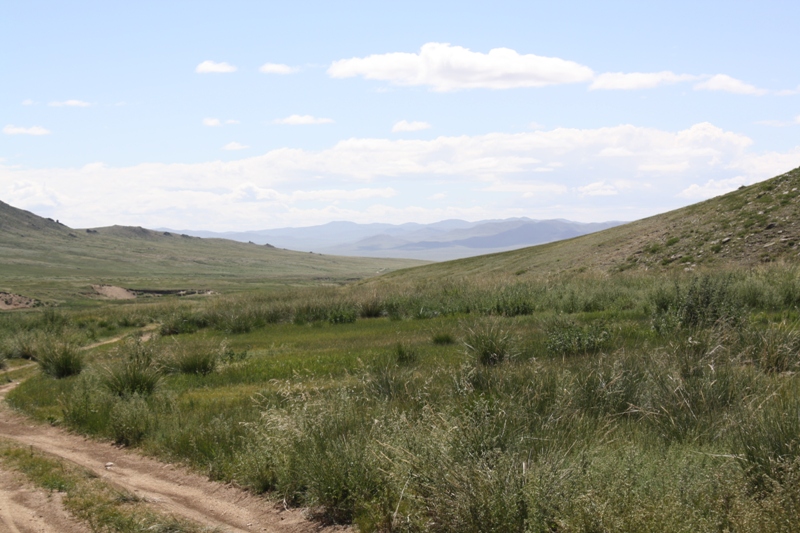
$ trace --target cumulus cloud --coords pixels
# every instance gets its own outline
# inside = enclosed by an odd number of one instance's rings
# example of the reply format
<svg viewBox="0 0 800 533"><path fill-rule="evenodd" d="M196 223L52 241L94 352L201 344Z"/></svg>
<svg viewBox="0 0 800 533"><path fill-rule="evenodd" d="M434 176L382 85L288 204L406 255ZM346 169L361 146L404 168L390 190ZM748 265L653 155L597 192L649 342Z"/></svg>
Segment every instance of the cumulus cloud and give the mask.
<svg viewBox="0 0 800 533"><path fill-rule="evenodd" d="M215 62L210 60L206 60L197 65L195 69L195 73L231 73L237 71L238 68L225 62Z"/></svg>
<svg viewBox="0 0 800 533"><path fill-rule="evenodd" d="M616 187L603 181L599 181L584 186L578 187L578 192L583 196L608 196L617 195L619 192Z"/></svg>
<svg viewBox="0 0 800 533"><path fill-rule="evenodd" d="M697 76L686 74L676 74L670 71L662 71L651 73L604 73L597 76L590 86L591 90L601 89L608 90L628 90L653 88L662 85L695 80Z"/></svg>
<svg viewBox="0 0 800 533"><path fill-rule="evenodd" d="M231 151L241 150L245 149L250 148L250 146L241 144L237 142L231 142L227 144L221 149Z"/></svg>
<svg viewBox="0 0 800 533"><path fill-rule="evenodd" d="M280 119L276 119L272 122L276 124L293 125L305 125L326 124L333 123L335 120L328 118L320 118L309 115L299 115L295 114L288 117Z"/></svg>
<svg viewBox="0 0 800 533"><path fill-rule="evenodd" d="M10 124L3 127L3 133L9 135L47 135L51 133L51 131L45 128L39 126L25 127L18 127Z"/></svg>
<svg viewBox="0 0 800 533"><path fill-rule="evenodd" d="M590 68L564 59L525 54L506 48L491 49L488 53L474 52L466 48L445 43L430 42L422 46L419 53L405 53L401 52L371 55L366 57L337 60L332 63L327 72L332 78L346 78L360 76L369 79L388 81L396 85L417 86L430 86L436 91L450 91L475 88L506 89L525 87L541 87L549 85L584 82L591 80L594 74Z"/></svg>
<svg viewBox="0 0 800 533"><path fill-rule="evenodd" d="M748 185L754 181L743 176L737 176L732 178L719 180L708 180L704 185L693 184L680 192L678 196L684 198L697 201L706 199L721 195L732 191L743 185Z"/></svg>
<svg viewBox="0 0 800 533"><path fill-rule="evenodd" d="M49 106L56 107L89 107L91 104L87 102L79 100L71 99L64 101L52 101L48 103Z"/></svg>
<svg viewBox="0 0 800 533"><path fill-rule="evenodd" d="M767 94L767 90L759 88L747 83L724 74L719 74L695 85L694 90L719 91L747 95L762 95Z"/></svg>
<svg viewBox="0 0 800 533"><path fill-rule="evenodd" d="M202 122L204 126L214 127L222 126L220 125L222 124L220 120L216 118L204 118Z"/></svg>
<svg viewBox="0 0 800 533"><path fill-rule="evenodd" d="M22 101L22 105L25 106L35 105L34 104L36 103L31 99L26 99Z"/></svg>
<svg viewBox="0 0 800 533"><path fill-rule="evenodd" d="M402 120L394 124L391 131L394 132L410 132L423 130L432 128L429 123L422 121L414 121L410 122L405 120Z"/></svg>
<svg viewBox="0 0 800 533"><path fill-rule="evenodd" d="M271 63L266 63L259 68L259 71L266 74L274 74L285 75L295 73L301 70L297 67L292 67L288 65L283 64Z"/></svg>

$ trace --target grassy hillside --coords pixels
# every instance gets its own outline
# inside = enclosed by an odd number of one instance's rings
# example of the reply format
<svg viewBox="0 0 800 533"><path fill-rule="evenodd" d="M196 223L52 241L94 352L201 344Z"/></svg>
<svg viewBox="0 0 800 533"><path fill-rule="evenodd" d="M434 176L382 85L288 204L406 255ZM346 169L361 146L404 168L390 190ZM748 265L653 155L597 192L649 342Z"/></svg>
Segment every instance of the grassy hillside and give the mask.
<svg viewBox="0 0 800 533"><path fill-rule="evenodd" d="M202 239L133 227L115 226L95 229L77 230L0 202L0 291L22 294L42 300L69 300L92 294L91 284L109 284L142 290L185 289L209 289L217 291L233 291L254 287L263 288L278 285L321 283L339 283L356 280L390 270L420 264L413 260L351 258L296 252L220 239Z"/></svg>
<svg viewBox="0 0 800 533"><path fill-rule="evenodd" d="M386 276L379 281L418 281L434 278L500 280L512 278L523 280L559 273L578 273L586 271L611 272L629 270L654 270L658 272L691 269L746 266L797 259L800 239L800 167L772 179L693 205L592 234L562 241L513 251L435 264Z"/></svg>

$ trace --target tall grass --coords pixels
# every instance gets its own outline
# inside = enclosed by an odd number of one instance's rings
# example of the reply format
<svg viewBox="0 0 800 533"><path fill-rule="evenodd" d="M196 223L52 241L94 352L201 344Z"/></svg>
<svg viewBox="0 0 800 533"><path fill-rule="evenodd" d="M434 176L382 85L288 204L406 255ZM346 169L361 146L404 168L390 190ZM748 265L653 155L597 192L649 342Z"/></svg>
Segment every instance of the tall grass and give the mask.
<svg viewBox="0 0 800 533"><path fill-rule="evenodd" d="M450 281L391 286L380 292L372 287L221 298L195 304L147 311L158 322L174 317L199 317L194 325L209 331L147 342L133 341L96 358L89 369L73 380L32 380L13 391L11 400L47 417L60 413L67 426L187 463L218 479L235 482L293 505L304 505L326 523L354 523L363 531L792 531L800 508L800 379L796 373L800 348L795 302L796 271L788 267L772 276L756 271L663 279L625 274L610 278L577 277L474 285ZM221 356L223 334L246 358ZM214 365L178 363L215 352ZM138 388L141 373L154 385ZM33 391L54 382L54 392Z"/></svg>

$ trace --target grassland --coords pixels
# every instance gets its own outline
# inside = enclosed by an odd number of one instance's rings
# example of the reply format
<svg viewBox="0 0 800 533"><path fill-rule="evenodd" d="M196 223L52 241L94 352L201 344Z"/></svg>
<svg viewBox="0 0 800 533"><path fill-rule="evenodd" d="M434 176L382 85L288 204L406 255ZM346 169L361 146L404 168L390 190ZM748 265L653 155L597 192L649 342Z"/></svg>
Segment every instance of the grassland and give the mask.
<svg viewBox="0 0 800 533"><path fill-rule="evenodd" d="M408 292L406 284L385 285L380 293L363 286L214 297L196 301L167 300L116 306L98 316L94 310L46 310L2 315L5 356L37 355L53 337L78 345L152 324L162 334L146 341L133 337L121 344L102 345L84 354L80 373L59 379L44 371L30 378L11 394L12 405L43 421L130 446L296 505L310 506L321 521L356 524L364 531L793 531L800 508L800 385L796 373L800 364L800 277L794 266L774 265L757 269L663 277L641 272L520 283L500 289L490 284L424 284Z"/></svg>
<svg viewBox="0 0 800 533"><path fill-rule="evenodd" d="M36 309L0 315L0 357L37 359L41 370L10 393L10 404L36 419L175 461L290 505L308 506L319 521L356 525L362 531L571 532L622 531L797 532L800 509L800 275L794 242L797 170L776 179L685 210L564 243L405 270L340 287L289 287L185 299L172 297L93 308ZM79 349L127 333L126 341ZM692 263L671 258L692 253Z"/></svg>
<svg viewBox="0 0 800 533"><path fill-rule="evenodd" d="M413 260L353 258L297 252L219 239L202 239L139 228L117 226L84 230L73 229L0 202L0 290L33 298L47 304L70 305L87 304L97 297L91 286L105 284L146 291L171 290L210 290L226 293L275 287L347 283L396 269L423 264Z"/></svg>

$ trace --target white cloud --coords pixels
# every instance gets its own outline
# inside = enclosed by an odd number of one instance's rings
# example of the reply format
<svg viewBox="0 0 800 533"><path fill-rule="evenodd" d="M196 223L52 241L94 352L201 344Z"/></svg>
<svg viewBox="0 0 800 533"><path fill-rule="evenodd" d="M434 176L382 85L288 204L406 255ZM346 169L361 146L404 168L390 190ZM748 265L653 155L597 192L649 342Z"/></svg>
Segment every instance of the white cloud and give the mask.
<svg viewBox="0 0 800 533"><path fill-rule="evenodd" d="M697 76L685 74L676 74L670 71L662 71L651 73L604 73L597 76L589 87L592 90L600 89L611 90L629 90L653 88L665 84L673 84L681 82L695 80Z"/></svg>
<svg viewBox="0 0 800 533"><path fill-rule="evenodd" d="M295 73L301 70L297 67L292 67L288 65L283 64L271 63L266 63L259 68L259 71L266 74L274 74L285 75Z"/></svg>
<svg viewBox="0 0 800 533"><path fill-rule="evenodd" d="M298 115L296 114L282 119L276 119L272 122L276 124L293 125L303 125L326 124L333 123L335 120L328 118L319 118L308 115Z"/></svg>
<svg viewBox="0 0 800 533"><path fill-rule="evenodd" d="M521 216L582 220L633 219L682 205L688 200L737 183L724 181L740 176L754 182L800 166L800 148L786 152L755 153L750 138L703 122L676 132L626 125L593 129L559 128L550 130L414 139L351 138L318 150L280 148L251 157L189 164L143 164L127 167L112 167L97 163L79 168L27 168L0 163L0 198L12 198L21 206L59 201L58 218L78 227L122 224L222 229L272 227L321 223L333 220L386 221L498 218ZM423 208L414 205L438 194L447 194L449 207Z"/></svg>
<svg viewBox="0 0 800 533"><path fill-rule="evenodd" d="M540 123L534 121L529 123L528 127L533 130L540 130L544 129L544 125Z"/></svg>
<svg viewBox="0 0 800 533"><path fill-rule="evenodd" d="M91 104L87 102L79 100L71 99L64 101L53 101L48 103L49 106L56 107L89 107Z"/></svg>
<svg viewBox="0 0 800 533"><path fill-rule="evenodd" d="M204 118L202 122L204 126L215 127L221 126L221 122L219 119L215 118Z"/></svg>
<svg viewBox="0 0 800 533"><path fill-rule="evenodd" d="M241 122L238 120L230 119L226 119L228 120L225 120L225 124L231 124L231 125L235 124L239 124Z"/></svg>
<svg viewBox="0 0 800 533"><path fill-rule="evenodd" d="M19 127L8 124L3 129L3 133L9 135L46 135L52 133L45 128L39 126L25 127Z"/></svg>
<svg viewBox="0 0 800 533"><path fill-rule="evenodd" d="M431 128L431 126L429 123L421 121L415 121L409 122L405 120L402 120L394 124L391 131L394 132L410 132L423 130Z"/></svg>
<svg viewBox="0 0 800 533"><path fill-rule="evenodd" d="M709 180L703 185L693 184L682 191L678 195L679 197L697 201L706 199L721 195L735 190L743 185L748 185L756 181L742 176L737 176L732 178L719 180Z"/></svg>
<svg viewBox="0 0 800 533"><path fill-rule="evenodd" d="M206 60L196 66L195 71L197 73L231 73L236 71L238 68L225 62L220 62L218 63L210 60Z"/></svg>
<svg viewBox="0 0 800 533"><path fill-rule="evenodd" d="M541 182L533 181L515 181L497 180L487 187L480 189L482 191L489 192L510 193L519 194L524 198L531 198L538 195L560 195L568 192L568 188L564 185L556 183Z"/></svg>
<svg viewBox="0 0 800 533"><path fill-rule="evenodd" d="M800 124L800 115L797 115L794 120L795 124Z"/></svg>
<svg viewBox="0 0 800 533"><path fill-rule="evenodd" d="M799 85L794 89L782 90L776 91L778 92L774 93L780 96L789 96L793 95L800 94L800 85Z"/></svg>
<svg viewBox="0 0 800 533"><path fill-rule="evenodd" d="M756 124L772 127L784 127L792 125L797 122L790 122L775 120L761 120L756 122Z"/></svg>
<svg viewBox="0 0 800 533"><path fill-rule="evenodd" d="M237 142L231 142L227 144L221 149L230 151L241 150L245 149L250 148L248 145L244 145Z"/></svg>
<svg viewBox="0 0 800 533"><path fill-rule="evenodd" d="M724 74L719 74L699 83L694 86L694 90L721 91L737 94L752 95L763 95L767 93L767 90L758 88L752 85Z"/></svg>
<svg viewBox="0 0 800 533"><path fill-rule="evenodd" d="M26 99L22 101L22 105L24 106L28 106L33 105L36 103L32 100L30 99Z"/></svg>
<svg viewBox="0 0 800 533"><path fill-rule="evenodd" d="M443 199L447 197L447 193L436 193L426 198L429 200L439 200Z"/></svg>
<svg viewBox="0 0 800 533"><path fill-rule="evenodd" d="M3 197L5 201L22 208L45 207L55 207L69 200L68 197L49 187L44 183L26 180L22 180L11 183Z"/></svg>
<svg viewBox="0 0 800 533"><path fill-rule="evenodd" d="M300 202L321 202L326 203L348 201L356 201L375 198L391 198L397 194L393 188L362 188L353 190L335 189L311 190L297 190L290 193L284 193L272 188L263 188L251 182L237 186L228 197L234 200L244 202L273 201L288 204L294 204Z"/></svg>
<svg viewBox="0 0 800 533"><path fill-rule="evenodd" d="M616 187L603 181L595 182L584 186L578 187L578 192L583 196L608 196L617 195L619 192Z"/></svg>
<svg viewBox="0 0 800 533"><path fill-rule="evenodd" d="M585 82L593 79L592 69L577 63L558 58L519 53L509 48L494 48L487 53L473 52L466 48L445 43L430 42L422 46L419 53L392 53L371 55L366 57L339 60L332 63L328 70L330 76L336 78L362 76L367 79L384 80L398 85L417 86L430 86L436 91L447 91L476 88L505 89L524 87L540 87L557 84Z"/></svg>

